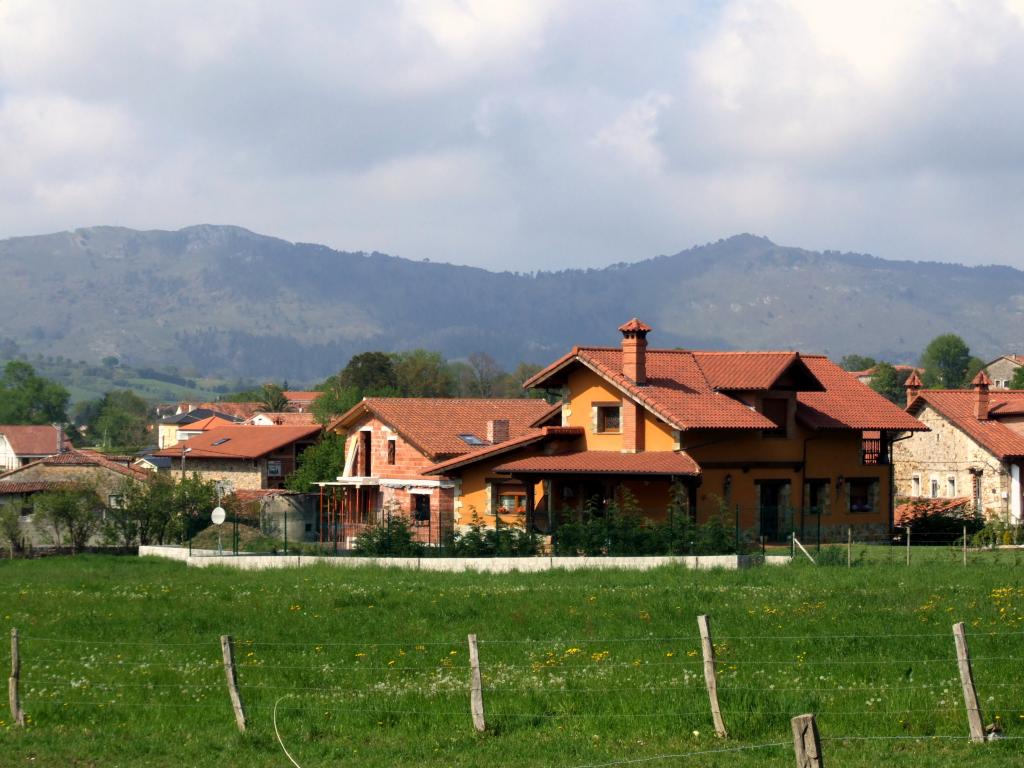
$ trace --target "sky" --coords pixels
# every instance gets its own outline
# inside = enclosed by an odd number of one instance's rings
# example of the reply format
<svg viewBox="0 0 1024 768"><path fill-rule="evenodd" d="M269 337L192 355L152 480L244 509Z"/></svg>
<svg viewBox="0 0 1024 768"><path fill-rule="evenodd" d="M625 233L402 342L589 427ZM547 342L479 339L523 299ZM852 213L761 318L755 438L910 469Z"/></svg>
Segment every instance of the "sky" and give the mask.
<svg viewBox="0 0 1024 768"><path fill-rule="evenodd" d="M786 245L867 253L885 258L1024 265L1024 0L702 0L606 2L602 0L405 0L327 1L165 0L0 0L0 239L104 224L170 230L198 223L232 224L295 241L514 271L600 266L656 256L748 231Z"/></svg>

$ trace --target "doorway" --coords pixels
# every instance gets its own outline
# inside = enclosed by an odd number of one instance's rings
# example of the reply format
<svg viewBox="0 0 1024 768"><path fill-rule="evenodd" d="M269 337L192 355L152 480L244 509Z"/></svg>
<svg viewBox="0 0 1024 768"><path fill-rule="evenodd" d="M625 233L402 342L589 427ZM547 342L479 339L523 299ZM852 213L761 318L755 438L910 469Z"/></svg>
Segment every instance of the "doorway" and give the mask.
<svg viewBox="0 0 1024 768"><path fill-rule="evenodd" d="M759 506L760 534L768 541L779 541L780 519L789 495L789 481L758 481L759 491Z"/></svg>

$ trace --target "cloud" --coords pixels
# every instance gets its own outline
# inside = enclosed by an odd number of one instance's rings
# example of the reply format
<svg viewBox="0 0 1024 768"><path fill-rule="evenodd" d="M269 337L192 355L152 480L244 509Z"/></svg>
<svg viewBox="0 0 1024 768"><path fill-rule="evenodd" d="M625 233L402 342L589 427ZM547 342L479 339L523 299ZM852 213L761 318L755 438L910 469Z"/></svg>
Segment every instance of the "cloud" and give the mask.
<svg viewBox="0 0 1024 768"><path fill-rule="evenodd" d="M200 222L235 223L285 238L505 269L561 268L633 260L748 230L803 247L869 251L891 258L933 258L970 262L1024 262L1014 246L1024 237L1024 144L1024 4L1019 0L921 0L845 3L810 0L751 0L614 3L603 0L383 0L377 3L309 2L106 0L70 5L52 0L8 0L0 5L0 237L103 223L170 228Z"/></svg>

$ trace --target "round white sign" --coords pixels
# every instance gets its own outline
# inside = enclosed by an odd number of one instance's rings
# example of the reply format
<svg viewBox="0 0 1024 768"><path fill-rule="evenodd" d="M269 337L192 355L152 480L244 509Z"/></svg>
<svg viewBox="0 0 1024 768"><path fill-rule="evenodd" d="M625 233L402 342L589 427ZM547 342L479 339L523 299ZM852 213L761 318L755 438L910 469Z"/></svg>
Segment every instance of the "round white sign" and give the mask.
<svg viewBox="0 0 1024 768"><path fill-rule="evenodd" d="M213 510L211 515L211 519L214 524L219 525L225 521L226 517L226 512L222 507L218 506Z"/></svg>

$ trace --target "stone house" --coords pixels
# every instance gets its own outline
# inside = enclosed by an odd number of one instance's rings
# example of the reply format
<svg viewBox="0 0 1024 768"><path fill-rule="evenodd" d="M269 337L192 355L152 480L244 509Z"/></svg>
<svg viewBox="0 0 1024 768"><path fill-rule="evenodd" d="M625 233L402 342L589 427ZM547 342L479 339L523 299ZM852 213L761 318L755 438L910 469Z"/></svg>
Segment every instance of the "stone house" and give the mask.
<svg viewBox="0 0 1024 768"><path fill-rule="evenodd" d="M76 488L94 489L102 502L109 506L117 506L122 486L126 479L133 482L145 482L150 475L144 470L113 461L94 451L69 449L29 463L0 475L0 503L11 503L18 509L26 540L35 544L39 543L33 524L33 517L35 510L33 499L37 494L48 491Z"/></svg>
<svg viewBox="0 0 1024 768"><path fill-rule="evenodd" d="M16 469L26 464L63 451L70 448L71 444L61 427L56 425L0 425L0 471Z"/></svg>
<svg viewBox="0 0 1024 768"><path fill-rule="evenodd" d="M867 533L889 533L893 518L891 447L898 434L926 430L925 426L824 357L793 352L710 352L647 348L648 327L635 318L619 328L622 336L620 347L577 347L524 383L525 387L561 392L560 420L538 424L519 440L487 447L430 467L427 474L456 481L455 514L461 518L467 508L485 511L489 522L515 520L532 529L550 533L564 515L578 515L586 504L599 512L626 488L649 519L664 520L673 488L684 488L687 513L699 523L725 511L728 526L736 525L748 539L781 540L794 530L802 538L845 539L848 525ZM517 495L523 503L505 501Z"/></svg>
<svg viewBox="0 0 1024 768"><path fill-rule="evenodd" d="M970 497L978 511L987 517L1020 522L1022 505L1021 466L1024 462L1024 390L991 391L991 379L982 371L975 377L970 390L924 390L918 377L913 377L907 381L907 411L929 428L930 432L913 435L894 444L897 495L908 498L945 498Z"/></svg>
<svg viewBox="0 0 1024 768"><path fill-rule="evenodd" d="M1013 354L1003 355L988 363L983 369L990 380L993 389L1008 389L1011 381L1016 370L1024 364L1024 356Z"/></svg>
<svg viewBox="0 0 1024 768"><path fill-rule="evenodd" d="M296 468L298 455L307 447L318 442L322 429L319 425L275 426L231 425L206 431L153 454L156 458L170 459L172 463L170 469L159 471L177 471L194 472L206 480L228 480L238 490L282 488L285 480Z"/></svg>
<svg viewBox="0 0 1024 768"><path fill-rule="evenodd" d="M348 544L368 525L381 522L389 512L411 518L417 538L427 543L440 543L459 525L469 524L469 517L456 515L456 481L446 477L428 476L425 471L439 462L496 445L516 441L559 416L559 407L537 399L368 398L363 400L332 423L329 429L346 435L345 462L341 477L320 482L320 505L324 540L337 540Z"/></svg>

